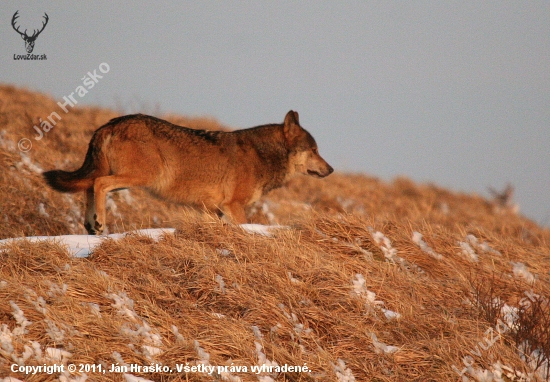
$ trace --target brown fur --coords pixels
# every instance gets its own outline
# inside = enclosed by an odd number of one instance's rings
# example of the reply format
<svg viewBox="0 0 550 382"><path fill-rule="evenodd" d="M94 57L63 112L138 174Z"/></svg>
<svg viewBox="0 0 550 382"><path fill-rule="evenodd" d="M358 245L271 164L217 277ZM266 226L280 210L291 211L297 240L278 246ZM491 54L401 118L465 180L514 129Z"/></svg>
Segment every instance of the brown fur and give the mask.
<svg viewBox="0 0 550 382"><path fill-rule="evenodd" d="M298 113L290 110L282 124L273 124L229 132L198 130L178 126L157 118L140 114L125 116L113 119L96 131L91 140L83 165L74 172L56 170L45 172L44 177L51 187L62 192L86 191L86 209L85 226L89 234L101 234L105 225L105 210L106 194L112 190L134 187L144 187L157 196L175 202L200 206L224 215L236 223L246 223L245 208L270 190L280 187L296 172L323 178L333 172L332 167L319 155L314 138L299 125Z"/></svg>

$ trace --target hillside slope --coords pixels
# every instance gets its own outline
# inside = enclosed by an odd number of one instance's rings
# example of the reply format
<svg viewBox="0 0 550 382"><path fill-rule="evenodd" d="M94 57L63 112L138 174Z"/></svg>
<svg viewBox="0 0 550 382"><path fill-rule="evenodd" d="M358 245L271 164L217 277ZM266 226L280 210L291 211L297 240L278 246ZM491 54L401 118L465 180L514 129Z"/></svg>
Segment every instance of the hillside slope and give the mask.
<svg viewBox="0 0 550 382"><path fill-rule="evenodd" d="M550 353L550 231L500 205L474 195L457 194L433 185L418 185L402 177L389 183L365 175L336 173L322 180L301 176L267 195L248 212L253 223L287 225L267 236L245 232L240 227L224 224L215 217L158 200L139 190L114 192L108 202L107 227L110 233L146 228L175 227L176 232L157 239L131 234L121 239L104 241L88 258L72 258L61 244L18 241L0 245L0 376L28 381L73 380L131 380L135 376L156 381L390 381L527 380L546 379L544 360ZM65 195L47 188L40 171L56 168L75 169L81 165L92 131L119 114L110 110L76 107L65 114L49 96L0 84L0 239L23 236L83 234L83 195ZM88 364L82 371L24 374L19 367L56 364ZM213 119L158 116L189 127L226 129ZM39 141L34 127L54 112L62 118ZM129 366L164 365L169 371L131 369ZM186 366L204 369L215 367L213 374L178 369ZM17 143L27 137L33 148L23 153ZM257 375L252 368L263 364L274 367ZM300 366L300 370L277 369L276 365ZM538 371L534 355L541 354ZM305 125L315 136L315 127Z"/></svg>

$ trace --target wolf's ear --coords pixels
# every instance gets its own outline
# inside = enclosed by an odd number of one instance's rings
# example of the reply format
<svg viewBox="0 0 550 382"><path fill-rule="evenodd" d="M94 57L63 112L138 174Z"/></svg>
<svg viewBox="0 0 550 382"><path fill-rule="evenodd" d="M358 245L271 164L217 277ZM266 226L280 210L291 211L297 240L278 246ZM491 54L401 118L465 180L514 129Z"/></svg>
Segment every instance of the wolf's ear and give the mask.
<svg viewBox="0 0 550 382"><path fill-rule="evenodd" d="M296 111L291 110L285 115L284 126L284 133L286 140L291 141L295 137L300 134L301 128L299 124L299 117Z"/></svg>

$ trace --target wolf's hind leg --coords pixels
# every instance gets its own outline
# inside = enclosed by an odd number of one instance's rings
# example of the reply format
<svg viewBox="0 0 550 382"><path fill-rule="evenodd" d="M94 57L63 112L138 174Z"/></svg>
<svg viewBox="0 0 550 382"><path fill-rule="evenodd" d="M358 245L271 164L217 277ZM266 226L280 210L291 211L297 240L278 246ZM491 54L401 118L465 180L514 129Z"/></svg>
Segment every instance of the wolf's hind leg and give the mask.
<svg viewBox="0 0 550 382"><path fill-rule="evenodd" d="M94 196L94 189L95 188L91 187L86 190L86 204L85 221L84 226L88 233L88 234L92 235L96 234L95 227L95 220L94 216L96 212Z"/></svg>
<svg viewBox="0 0 550 382"><path fill-rule="evenodd" d="M92 217L91 223L91 230L87 231L91 234L101 234L103 231L105 226L106 204L106 197L107 193L113 190L121 188L128 188L136 186L145 186L149 184L150 178L133 175L113 175L95 178L93 190L95 208L95 212Z"/></svg>

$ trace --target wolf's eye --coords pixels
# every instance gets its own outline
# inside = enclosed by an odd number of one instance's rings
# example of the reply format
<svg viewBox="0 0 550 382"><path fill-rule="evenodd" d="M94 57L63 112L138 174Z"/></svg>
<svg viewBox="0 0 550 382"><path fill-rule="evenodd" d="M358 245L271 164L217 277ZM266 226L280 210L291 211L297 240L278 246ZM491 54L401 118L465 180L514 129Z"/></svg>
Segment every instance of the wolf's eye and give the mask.
<svg viewBox="0 0 550 382"><path fill-rule="evenodd" d="M318 149L317 148L313 148L312 150L313 154L318 155Z"/></svg>

